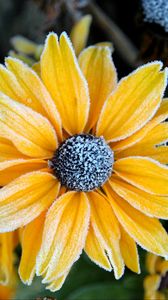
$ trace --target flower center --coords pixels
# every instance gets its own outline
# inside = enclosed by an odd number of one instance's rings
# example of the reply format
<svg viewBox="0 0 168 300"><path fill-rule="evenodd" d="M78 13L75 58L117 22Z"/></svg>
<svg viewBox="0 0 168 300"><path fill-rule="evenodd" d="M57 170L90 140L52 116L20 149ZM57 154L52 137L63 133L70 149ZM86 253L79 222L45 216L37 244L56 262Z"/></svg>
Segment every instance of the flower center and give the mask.
<svg viewBox="0 0 168 300"><path fill-rule="evenodd" d="M111 149L106 143L103 137L96 137L92 135L88 134L82 134L80 135L75 135L65 140L59 147L56 151L53 157L49 162L49 167L52 168L55 175L64 186L71 190L82 191L90 191L95 189L101 186L108 179L112 172L112 170L114 159L113 151Z"/></svg>

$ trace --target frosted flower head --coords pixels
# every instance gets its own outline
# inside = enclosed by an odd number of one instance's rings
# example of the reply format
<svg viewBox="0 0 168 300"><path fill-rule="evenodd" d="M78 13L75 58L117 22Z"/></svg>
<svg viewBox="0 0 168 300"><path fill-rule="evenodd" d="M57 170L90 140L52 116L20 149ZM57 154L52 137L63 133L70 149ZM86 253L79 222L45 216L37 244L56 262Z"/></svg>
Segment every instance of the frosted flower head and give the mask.
<svg viewBox="0 0 168 300"><path fill-rule="evenodd" d="M162 144L168 137L168 123L164 122L168 116L168 100L162 100L167 81L167 70L162 68L162 62L156 61L142 66L124 78L118 84L116 71L111 54L111 49L105 44L88 47L77 57L70 40L64 31L59 38L54 32L48 35L36 72L19 60L10 57L6 58L5 66L0 65L0 186L4 186L0 190L0 232L8 232L22 227L22 254L19 270L19 274L23 282L30 285L35 274L43 277L43 281L51 291L56 291L62 286L75 261L79 260L82 250L86 252L90 259L105 270L113 271L116 279L122 278L126 266L134 272L140 272L137 244L149 251L164 257L168 257L168 235L158 219L168 219L168 148Z"/></svg>

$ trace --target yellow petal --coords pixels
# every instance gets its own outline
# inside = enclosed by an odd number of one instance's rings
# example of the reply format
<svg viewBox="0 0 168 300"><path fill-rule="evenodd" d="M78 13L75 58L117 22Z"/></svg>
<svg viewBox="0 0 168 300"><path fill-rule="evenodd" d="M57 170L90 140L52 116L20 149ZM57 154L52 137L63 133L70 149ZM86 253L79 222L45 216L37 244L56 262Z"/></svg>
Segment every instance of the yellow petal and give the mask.
<svg viewBox="0 0 168 300"><path fill-rule="evenodd" d="M91 260L99 266L108 271L111 271L112 269L111 265L105 252L103 245L99 239L96 235L92 226L91 224L87 235L87 237L85 247L85 251Z"/></svg>
<svg viewBox="0 0 168 300"><path fill-rule="evenodd" d="M50 33L47 38L44 50L41 57L41 77L55 102L61 117L64 129L70 134L74 134L83 132L85 126L87 121L89 109L89 100L88 89L87 84L79 68L78 63L75 57L70 41L65 33L62 34L60 38L60 42L58 42L58 38L56 34Z"/></svg>
<svg viewBox="0 0 168 300"><path fill-rule="evenodd" d="M23 229L22 244L22 254L19 267L19 274L22 281L26 284L30 285L32 282L35 272L36 258L39 251L41 245L43 229L44 225L45 217L46 212L43 212L40 216L31 222Z"/></svg>
<svg viewBox="0 0 168 300"><path fill-rule="evenodd" d="M144 126L154 115L159 107L163 93L165 89L167 76L167 71L159 72L162 66L162 64L158 62L154 62L143 66L139 68L134 72L125 78L119 83L118 87L114 93L107 99L103 108L98 122L97 129L97 135L99 136L103 135L107 141L118 141L125 138L130 136Z"/></svg>
<svg viewBox="0 0 168 300"><path fill-rule="evenodd" d="M109 47L112 53L114 52L114 47L112 42L98 42L100 43L96 43L95 46L108 47Z"/></svg>
<svg viewBox="0 0 168 300"><path fill-rule="evenodd" d="M163 260L157 261L156 266L156 271L160 273L161 273L162 276L165 276L168 270L168 261L161 259Z"/></svg>
<svg viewBox="0 0 168 300"><path fill-rule="evenodd" d="M146 267L147 271L151 274L155 274L156 272L156 266L158 259L159 261L163 259L159 257L152 253L147 253L146 260Z"/></svg>
<svg viewBox="0 0 168 300"><path fill-rule="evenodd" d="M135 209L130 205L123 199L113 192L109 184L104 184L106 185L102 188L106 191L109 202L110 202L116 216L123 227L127 232L140 246L148 251L156 254L161 256L168 257L168 236L161 224L157 219L148 217Z"/></svg>
<svg viewBox="0 0 168 300"><path fill-rule="evenodd" d="M155 195L152 195L141 190L121 180L117 177L113 176L110 182L110 184L113 189L119 196L123 198L131 204L131 205L145 214L150 216L164 219L168 219L168 197L159 196Z"/></svg>
<svg viewBox="0 0 168 300"><path fill-rule="evenodd" d="M86 237L88 228L90 213L89 207L88 200L85 193L71 192L67 192L62 196L53 204L48 213L46 219L44 230L42 245L37 260L37 274L40 275L45 274L44 278L45 282L50 282L60 277L65 274L65 272L69 270L73 264L79 257L84 247Z"/></svg>
<svg viewBox="0 0 168 300"><path fill-rule="evenodd" d="M35 60L29 57L24 54L19 54L14 51L10 50L9 53L8 53L11 58L17 59L21 61L31 67L35 62Z"/></svg>
<svg viewBox="0 0 168 300"><path fill-rule="evenodd" d="M18 150L24 154L33 157L52 157L53 153L57 147L57 141L55 132L53 128L48 120L38 113L29 108L24 105L14 101L2 94L0 94L0 136L8 139L12 141Z"/></svg>
<svg viewBox="0 0 168 300"><path fill-rule="evenodd" d="M163 164L168 164L168 146L159 146L159 147L152 149L152 151L147 155L150 157L158 161Z"/></svg>
<svg viewBox="0 0 168 300"><path fill-rule="evenodd" d="M134 272L139 273L140 273L139 258L136 244L135 242L127 233L122 226L120 226L121 236L120 244L122 256L123 256L124 262L127 267Z"/></svg>
<svg viewBox="0 0 168 300"><path fill-rule="evenodd" d="M0 66L0 91L5 94L11 98L16 100L19 101L27 103L27 100L26 95L24 91L20 86L14 74L5 68L5 66L1 65Z"/></svg>
<svg viewBox="0 0 168 300"><path fill-rule="evenodd" d="M0 216L1 214L0 223L0 232L11 231L23 226L30 222L43 212L46 208L47 209L56 198L58 194L59 190L59 184L56 178L50 174L44 172L36 171L22 176L16 179L0 190Z"/></svg>
<svg viewBox="0 0 168 300"><path fill-rule="evenodd" d="M12 36L11 40L10 40L13 47L16 51L29 55L31 55L35 53L37 46L37 44L21 35L17 35L13 37Z"/></svg>
<svg viewBox="0 0 168 300"><path fill-rule="evenodd" d="M39 77L41 77L41 69L40 62L35 63L32 67L32 69L36 72Z"/></svg>
<svg viewBox="0 0 168 300"><path fill-rule="evenodd" d="M105 101L110 94L115 88L117 83L117 75L111 56L111 51L109 47L104 47L92 46L83 51L79 57L79 64L88 83L91 101L90 111L89 118L87 123L86 130L89 131L96 123L98 119L100 112Z"/></svg>
<svg viewBox="0 0 168 300"><path fill-rule="evenodd" d="M6 285L10 284L13 271L13 266L14 262L13 258L13 232L9 232L11 233L6 233L0 234L0 284Z"/></svg>
<svg viewBox="0 0 168 300"><path fill-rule="evenodd" d="M9 286L0 285L0 300L11 300L12 298L13 295L14 297L14 291L13 287Z"/></svg>
<svg viewBox="0 0 168 300"><path fill-rule="evenodd" d="M168 140L168 125L166 122L157 125L150 131L145 135L146 136L134 145L122 151L115 152L115 156L117 159L129 156L147 156L157 160L162 163L168 163L168 148L167 146L163 146L155 147L158 145L164 143Z"/></svg>
<svg viewBox="0 0 168 300"><path fill-rule="evenodd" d="M89 192L88 195L90 201L91 207L91 222L93 229L94 232L101 245L104 249L104 250L107 254L110 261L114 270L114 274L116 279L118 279L123 275L124 271L124 264L120 250L120 231L119 227L118 222L109 204L104 197L99 194L95 192Z"/></svg>
<svg viewBox="0 0 168 300"><path fill-rule="evenodd" d="M15 148L15 146L7 139L0 137L0 162L8 160L12 160L20 158L28 158L25 156Z"/></svg>
<svg viewBox="0 0 168 300"><path fill-rule="evenodd" d="M20 241L19 238L19 230L17 230L13 232L13 249L15 249L18 245Z"/></svg>
<svg viewBox="0 0 168 300"><path fill-rule="evenodd" d="M168 167L150 158L144 157L138 157L134 156L136 157L131 157L125 158L118 160L114 163L114 172L120 177L126 181L143 190L149 193L158 195L167 196L168 196Z"/></svg>
<svg viewBox="0 0 168 300"><path fill-rule="evenodd" d="M144 284L145 295L144 296L144 300L162 300L166 299L163 297L162 299L162 295L159 291L158 293L157 291L159 288L161 280L161 277L157 274L153 275L150 275L145 277Z"/></svg>
<svg viewBox="0 0 168 300"><path fill-rule="evenodd" d="M43 160L37 159L26 159L28 160L22 159L18 159L16 160L12 160L8 161L0 162L0 186L3 186L7 184L16 178L26 173L33 171L42 169L47 167L47 162Z"/></svg>
<svg viewBox="0 0 168 300"><path fill-rule="evenodd" d="M24 55L26 59L31 59L30 56L33 56L38 61L43 48L43 45L34 43L34 42L28 39L23 36L19 35L16 35L10 39L10 41L13 46L13 47L19 54L16 55L20 56ZM13 52L14 51L10 51L9 53Z"/></svg>
<svg viewBox="0 0 168 300"><path fill-rule="evenodd" d="M163 123L159 124L152 129L140 142L136 144L144 143L149 145L147 146L150 147L164 143L168 141L168 123L164 122L166 123Z"/></svg>
<svg viewBox="0 0 168 300"><path fill-rule="evenodd" d="M150 292L155 291L157 291L159 287L161 279L162 278L158 275L156 275L158 274L152 275L146 276L146 277L144 281L144 286L145 290Z"/></svg>
<svg viewBox="0 0 168 300"><path fill-rule="evenodd" d="M160 106L160 107L151 121L147 123L144 127L129 137L116 143L112 143L112 146L113 150L123 150L135 144L139 141L144 138L147 133L152 130L155 126L164 121L168 118L168 100L166 97L162 102Z"/></svg>
<svg viewBox="0 0 168 300"><path fill-rule="evenodd" d="M0 65L0 91L5 94L12 99L22 103L41 113L44 113L44 111L40 103L34 98L33 101L30 99L30 93L28 94L24 88L24 86L21 86L16 77L13 73L2 65Z"/></svg>
<svg viewBox="0 0 168 300"><path fill-rule="evenodd" d="M117 159L124 158L130 156L143 156L151 158L163 164L168 164L168 146L164 146L154 147L148 148L148 144L144 145L144 143L142 146L138 144L136 145L138 146L134 146L127 149L121 152L115 153L115 158Z"/></svg>
<svg viewBox="0 0 168 300"><path fill-rule="evenodd" d="M8 69L14 73L16 77L20 86L24 91L26 95L22 102L27 105L41 113L45 116L47 116L54 126L59 137L62 137L61 125L61 121L54 102L51 97L41 80L33 70L25 64L19 60L8 57L5 61L8 68ZM34 107L34 103L38 104L39 110L35 105ZM25 102L25 98L26 100L28 102Z"/></svg>
<svg viewBox="0 0 168 300"><path fill-rule="evenodd" d="M78 56L80 52L84 49L87 43L88 38L89 34L90 27L92 19L92 17L91 15L87 15L83 17L73 26L70 36L71 40L75 50L77 56Z"/></svg>
<svg viewBox="0 0 168 300"><path fill-rule="evenodd" d="M53 292L55 292L59 290L63 285L69 272L69 269L66 273L65 271L65 274L55 280L51 281L47 287L45 288Z"/></svg>

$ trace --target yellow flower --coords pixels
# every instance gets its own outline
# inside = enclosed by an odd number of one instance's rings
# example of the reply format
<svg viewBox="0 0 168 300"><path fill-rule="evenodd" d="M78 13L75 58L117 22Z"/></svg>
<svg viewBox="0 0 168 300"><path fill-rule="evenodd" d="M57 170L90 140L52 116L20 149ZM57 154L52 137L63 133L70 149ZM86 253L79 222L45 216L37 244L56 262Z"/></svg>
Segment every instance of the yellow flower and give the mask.
<svg viewBox="0 0 168 300"><path fill-rule="evenodd" d="M161 258L153 254L149 253L146 258L146 263L147 271L148 271L150 275L146 276L144 282L144 286L145 294L144 299L147 300L167 300L166 296L165 291L168 287L168 282L167 278L168 274L168 262Z"/></svg>
<svg viewBox="0 0 168 300"><path fill-rule="evenodd" d="M6 300L11 299L12 295L14 294L16 286L16 273L14 267L15 259L14 250L18 242L18 237L17 232L10 232L6 233L1 233L0 236L0 300Z"/></svg>
<svg viewBox="0 0 168 300"><path fill-rule="evenodd" d="M117 85L117 77L115 68L111 58L111 51L109 47L93 46L86 49L80 54L78 62L66 33L62 34L59 41L56 34L50 33L47 38L40 62L40 77L30 68L22 62L10 57L6 59L6 67L0 67L0 185L4 186L0 191L0 232L12 231L25 225L22 234L22 247L23 251L19 271L20 277L26 284L31 284L34 274L41 275L48 288L54 291L61 287L74 262L78 259L84 248L90 259L106 270L114 270L115 279L119 279L123 274L125 265L133 271L140 273L136 242L148 251L164 257L168 257L168 235L157 218L168 219L168 167L164 165L168 162L167 147L163 144L168 137L168 124L163 122L168 116L168 101L162 98L166 86L167 74L166 70L161 70L162 64L156 61L143 66L123 79Z"/></svg>

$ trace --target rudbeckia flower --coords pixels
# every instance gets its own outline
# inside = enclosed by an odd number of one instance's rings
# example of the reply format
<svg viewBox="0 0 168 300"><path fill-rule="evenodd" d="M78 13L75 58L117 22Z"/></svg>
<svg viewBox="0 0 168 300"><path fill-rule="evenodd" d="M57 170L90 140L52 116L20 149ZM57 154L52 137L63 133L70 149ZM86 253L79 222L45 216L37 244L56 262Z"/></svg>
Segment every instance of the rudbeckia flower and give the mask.
<svg viewBox="0 0 168 300"><path fill-rule="evenodd" d="M146 263L147 270L149 273L149 275L145 277L144 284L145 295L144 298L146 300L166 300L166 293L165 293L168 287L168 261L166 261L162 258L150 253L147 254Z"/></svg>
<svg viewBox="0 0 168 300"><path fill-rule="evenodd" d="M164 257L168 257L168 235L157 218L168 219L168 167L164 164L168 163L167 148L164 144L168 136L168 124L163 122L168 116L168 101L162 99L166 84L167 76L166 70L161 70L162 64L158 61L142 66L118 83L116 70L112 61L110 47L93 46L84 50L77 59L69 39L64 32L58 41L57 34L51 33L47 37L40 62L40 77L30 68L19 60L8 57L6 61L6 67L0 66L0 183L3 187L0 191L0 232L7 232L25 226L22 233L22 247L23 251L19 271L20 277L26 284L31 284L34 274L41 275L48 288L53 291L61 287L72 266L78 259L84 249L91 260L106 270L114 270L115 279L119 279L123 274L125 265L135 272L139 273L139 263L136 243L140 245L148 251Z"/></svg>

